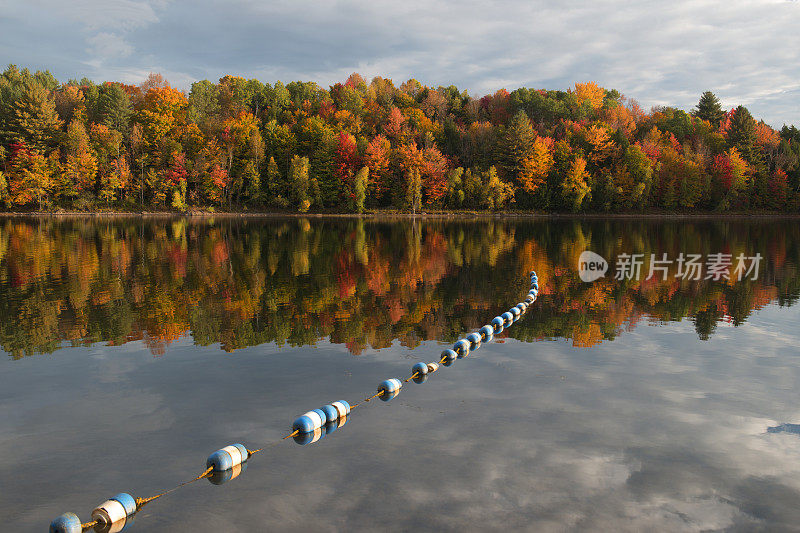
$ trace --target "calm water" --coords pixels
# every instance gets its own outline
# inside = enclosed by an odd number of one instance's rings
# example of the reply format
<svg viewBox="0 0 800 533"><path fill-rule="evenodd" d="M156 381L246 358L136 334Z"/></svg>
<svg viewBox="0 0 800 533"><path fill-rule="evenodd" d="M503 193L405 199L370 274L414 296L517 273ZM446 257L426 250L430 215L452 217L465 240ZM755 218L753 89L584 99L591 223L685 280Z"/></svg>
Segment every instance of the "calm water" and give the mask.
<svg viewBox="0 0 800 533"><path fill-rule="evenodd" d="M341 398L353 403L372 393L381 379L407 377L414 361L434 361L445 346L523 299L532 268L540 274L541 296L525 316L494 341L419 385L409 382L395 400L359 406L342 429L307 447L288 440L252 458L242 476L218 487L203 479L144 507L129 531L269 531L686 530L797 530L800 519L800 360L797 298L800 293L800 226L795 222L512 221L395 223L291 219L193 221L177 220L64 221L0 220L0 399L0 531L42 531L63 511L75 511L85 522L96 505L119 491L148 497L202 472L209 452L236 441L255 448L284 436L296 415ZM762 255L758 280L683 280L670 270L667 279L642 279L580 281L577 257L587 248L614 262L622 253Z"/></svg>

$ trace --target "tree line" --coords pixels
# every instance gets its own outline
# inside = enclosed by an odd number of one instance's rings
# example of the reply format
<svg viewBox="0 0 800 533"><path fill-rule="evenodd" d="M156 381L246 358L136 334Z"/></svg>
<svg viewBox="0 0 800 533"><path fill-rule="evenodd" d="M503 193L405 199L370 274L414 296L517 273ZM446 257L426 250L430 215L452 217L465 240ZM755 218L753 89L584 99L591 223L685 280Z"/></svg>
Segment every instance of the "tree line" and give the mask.
<svg viewBox="0 0 800 533"><path fill-rule="evenodd" d="M784 125L778 132L741 106L725 111L713 93L705 92L691 112L661 106L645 112L636 102L588 81L565 91L521 88L476 98L454 86L432 88L412 79L396 87L390 79L375 77L368 83L357 73L325 90L312 82L268 83L232 76L193 83L187 95L155 73L138 86L114 82L97 84L87 79L59 83L48 71L33 72L10 65L0 76L0 209L225 209L361 212L366 209L404 209L533 210L551 212L616 212L692 210L797 212L800 208L800 129Z"/></svg>

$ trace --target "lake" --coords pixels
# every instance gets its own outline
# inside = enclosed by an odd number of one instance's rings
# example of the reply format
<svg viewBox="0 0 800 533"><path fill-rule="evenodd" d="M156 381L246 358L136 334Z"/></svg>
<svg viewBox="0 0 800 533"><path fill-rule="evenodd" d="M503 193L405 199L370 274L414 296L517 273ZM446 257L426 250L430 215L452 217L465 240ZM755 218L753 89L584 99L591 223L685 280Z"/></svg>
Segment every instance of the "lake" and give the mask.
<svg viewBox="0 0 800 533"><path fill-rule="evenodd" d="M44 531L56 516L70 510L88 523L93 508L120 491L147 498L203 473L209 454L231 443L266 449L250 458L240 476L221 485L202 478L142 507L126 531L527 531L602 530L626 531L795 530L800 522L800 360L797 298L800 294L800 224L791 220L539 220L511 219L391 221L349 219L223 218L0 219L0 514L2 531ZM438 361L442 350L526 298L531 270L538 272L540 295L520 319L478 350L429 376L423 384L406 383L396 399L361 404L335 432L304 446L284 439L298 415L340 399L354 404L375 393L379 381L408 377L413 363ZM608 262L607 273L593 282L581 281L580 257L587 249ZM694 280L683 261L694 253L700 267Z"/></svg>

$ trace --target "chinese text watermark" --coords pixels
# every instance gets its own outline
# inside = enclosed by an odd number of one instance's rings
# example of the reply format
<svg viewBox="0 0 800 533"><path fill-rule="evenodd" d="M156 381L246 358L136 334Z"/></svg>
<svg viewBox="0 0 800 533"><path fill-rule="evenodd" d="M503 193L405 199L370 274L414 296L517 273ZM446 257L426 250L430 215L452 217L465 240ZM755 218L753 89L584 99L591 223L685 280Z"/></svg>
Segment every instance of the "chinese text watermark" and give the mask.
<svg viewBox="0 0 800 533"><path fill-rule="evenodd" d="M654 278L666 281L669 277L692 281L709 280L715 281L728 280L741 281L745 279L757 280L762 257L759 252L750 257L742 253L735 256L729 253L712 253L705 256L698 254L686 254L682 252L676 257L671 258L665 253L659 255L649 253L649 262L645 262L646 254L640 253L629 254L624 253L617 256L615 267L614 278L618 280L638 280L643 278L649 280ZM604 276L608 270L608 262L600 255L590 251L585 251L580 255L578 268L580 277L585 282L594 281Z"/></svg>

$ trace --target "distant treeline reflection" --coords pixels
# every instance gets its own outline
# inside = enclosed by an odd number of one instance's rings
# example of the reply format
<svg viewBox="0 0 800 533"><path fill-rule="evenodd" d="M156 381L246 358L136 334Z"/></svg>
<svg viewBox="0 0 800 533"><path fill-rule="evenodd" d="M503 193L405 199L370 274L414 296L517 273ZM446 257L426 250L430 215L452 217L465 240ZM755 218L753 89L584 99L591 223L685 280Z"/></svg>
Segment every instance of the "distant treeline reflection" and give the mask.
<svg viewBox="0 0 800 533"><path fill-rule="evenodd" d="M635 326L641 318L664 322L691 316L700 337L707 340L721 319L741 325L753 310L771 302L790 306L800 294L800 237L797 223L755 222L554 221L390 222L355 220L258 219L180 220L117 219L99 220L0 219L0 347L15 358L36 353L50 353L67 344L82 345L103 341L115 345L141 339L157 355L172 341L190 333L198 346L219 343L224 351L271 342L299 346L327 338L358 355L365 347L382 348L397 340L409 348L430 339L451 340L468 329L476 328L527 291L527 271L537 270L542 290L530 313L507 334L524 341L548 338L569 338L577 346L590 346ZM587 248L612 261L620 253L668 254L701 253L762 254L758 281L691 281L673 277L646 280L647 263L641 279L618 281L608 276L592 283L581 282L577 272L578 255Z"/></svg>

